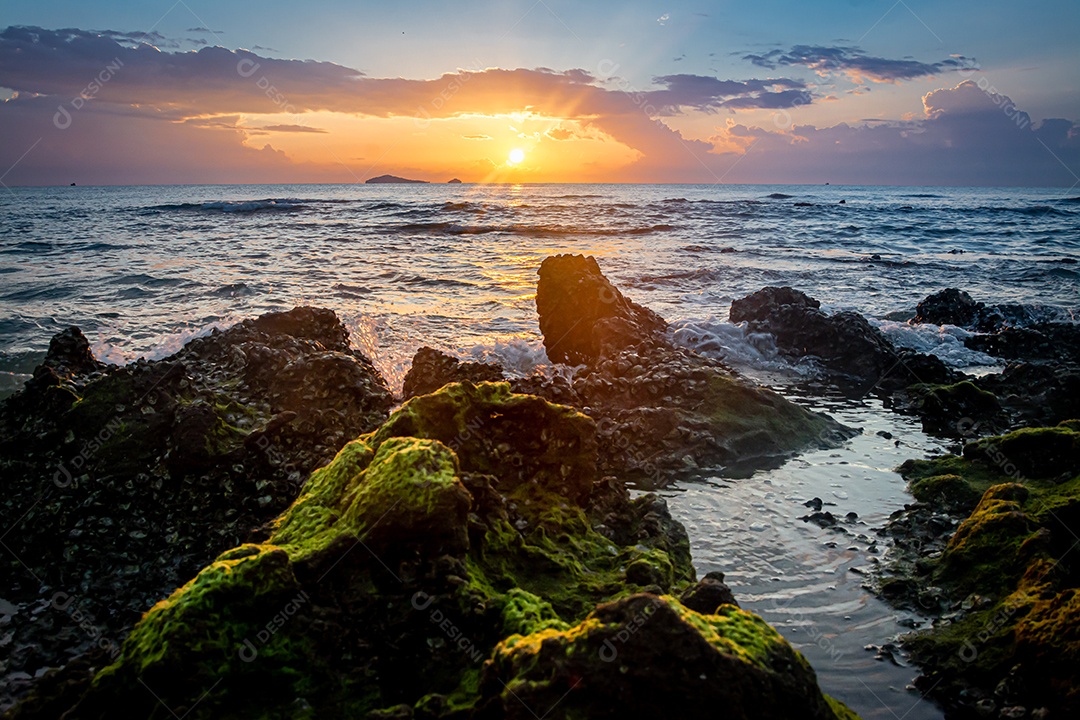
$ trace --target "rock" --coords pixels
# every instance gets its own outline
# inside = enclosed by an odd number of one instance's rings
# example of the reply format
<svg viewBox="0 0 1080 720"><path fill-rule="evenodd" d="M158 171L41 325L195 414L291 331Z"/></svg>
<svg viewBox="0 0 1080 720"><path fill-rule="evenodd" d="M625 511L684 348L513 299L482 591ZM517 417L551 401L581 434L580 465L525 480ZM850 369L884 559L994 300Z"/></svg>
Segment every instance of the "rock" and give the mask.
<svg viewBox="0 0 1080 720"><path fill-rule="evenodd" d="M1080 326L1069 323L1044 322L1029 325L1025 327L1005 327L996 333L984 335L974 335L964 339L964 345L971 349L1009 360L1067 363L1074 366L1080 365Z"/></svg>
<svg viewBox="0 0 1080 720"><path fill-rule="evenodd" d="M1080 661L1080 637L1075 629L1080 618L1080 578L1069 556L1080 530L1080 422L1070 421L1055 427L1027 428L966 444L963 455L908 461L899 468L919 502L894 515L884 531L897 539L889 560L889 576L877 582L879 591L889 602L941 616L930 628L904 637L904 644L925 674L915 683L947 705L968 713L980 702L1003 708L1047 708L1052 717L1070 717L1080 712L1080 695L1075 686L1075 669Z"/></svg>
<svg viewBox="0 0 1080 720"><path fill-rule="evenodd" d="M595 364L601 357L613 355L632 346L666 346L663 334L667 328L666 322L655 313L629 300L603 276L595 259L578 255L559 255L546 258L540 265L536 299L540 327L548 357L554 362L572 364Z"/></svg>
<svg viewBox="0 0 1080 720"><path fill-rule="evenodd" d="M502 367L493 363L485 363L461 362L449 355L428 347L421 347L414 355L410 369L404 378L402 394L404 399L432 392L449 383L465 381L473 382L500 381L505 379Z"/></svg>
<svg viewBox="0 0 1080 720"><path fill-rule="evenodd" d="M427 181L402 178L402 177L387 174L370 178L365 181L366 184L427 184Z"/></svg>
<svg viewBox="0 0 1080 720"><path fill-rule="evenodd" d="M667 324L657 315L627 300L601 273L594 259L577 256L548 257L541 266L536 304L549 355L584 364L571 379L536 377L512 381L516 391L532 393L582 409L597 422L602 472L658 488L678 477L698 473L701 468L722 466L741 471L777 462L801 449L834 445L851 436L852 432L825 416L811 412L734 374L722 364L670 346L662 333Z"/></svg>
<svg viewBox="0 0 1080 720"><path fill-rule="evenodd" d="M898 396L903 400L895 401L894 407L918 414L922 422L923 431L929 434L947 437L965 437L976 424L983 432L1006 429L1007 421L1000 402L994 394L981 389L967 380L948 385L918 384L910 386Z"/></svg>
<svg viewBox="0 0 1080 720"><path fill-rule="evenodd" d="M194 719L236 716L295 716L299 707L312 716L393 717L483 717L488 700L475 683L484 662L499 644L539 632L561 632L584 620L597 604L636 589L635 579L659 580L677 593L694 582L688 542L661 498L649 495L631 501L625 489L597 479L593 422L573 409L510 393L507 384L459 384L407 401L382 427L345 445L331 463L313 473L296 501L270 525L263 543L245 543L223 553L193 579L146 613L109 667L71 677L60 699L35 695L14 711L13 718L142 718L164 705ZM762 637L762 676L798 679L794 691L820 698L811 670L780 636L754 615L737 617L740 642ZM594 530L611 517L633 532L625 543ZM650 686L673 703L682 698L658 676ZM713 631L699 639L722 653L727 646ZM727 649L733 662L743 655Z"/></svg>
<svg viewBox="0 0 1080 720"><path fill-rule="evenodd" d="M723 573L709 573L694 586L685 591L680 597L680 602L689 609L702 614L712 614L722 605L739 605L729 587L723 582L724 578Z"/></svg>
<svg viewBox="0 0 1080 720"><path fill-rule="evenodd" d="M103 370L105 366L95 359L91 351L89 342L78 327L73 326L55 335L52 339L43 364L62 374L73 375L87 375Z"/></svg>
<svg viewBox="0 0 1080 720"><path fill-rule="evenodd" d="M1051 426L1075 417L1080 406L1080 367L1062 367L1055 364L1010 363L1002 373L983 376L973 381L978 387L995 395L1014 424L1037 426Z"/></svg>
<svg viewBox="0 0 1080 720"><path fill-rule="evenodd" d="M525 718L547 714L554 718L670 717L674 706L680 718L715 718L721 707L723 717L746 719L847 718L855 716L844 705L823 695L805 659L758 617L731 605L720 606L715 615L699 614L672 598L638 594L598 607L584 622L570 629L509 638L496 646L492 660L485 665L480 683L482 708L488 717Z"/></svg>
<svg viewBox="0 0 1080 720"><path fill-rule="evenodd" d="M367 359L350 349L347 330L329 309L299 308L270 314L194 340L170 358L120 367L100 365L89 353L89 344L78 330L65 330L51 344L49 356L24 390L0 403L0 468L7 492L0 511L10 561L3 565L5 598L15 603L45 602L47 622L18 613L10 621L16 642L5 673L62 665L71 657L101 644L114 650L144 611L224 550L250 536L290 505L309 473L330 460L347 441L385 421L393 399L383 379ZM54 596L72 600L66 611L50 603Z"/></svg>
<svg viewBox="0 0 1080 720"><path fill-rule="evenodd" d="M896 349L880 331L873 327L860 314L844 311L829 315L821 311L819 302L790 287L768 287L732 303L729 320L734 323L746 322L751 332L768 333L774 337L779 351L792 358L816 357L833 380L865 390L877 388L896 389L918 382L940 382L955 381L956 375L935 357Z"/></svg>
<svg viewBox="0 0 1080 720"><path fill-rule="evenodd" d="M949 324L972 329L977 323L985 307L983 303L977 302L967 293L956 288L948 288L927 297L917 305L916 314L914 322L941 325Z"/></svg>
<svg viewBox="0 0 1080 720"><path fill-rule="evenodd" d="M1044 428L1026 428L1014 431L1002 436L982 439L965 445L963 455L964 459L999 469L1006 475L1018 475L1031 478L1055 478L1063 474L1071 475L1080 472L1080 434L1069 422L1056 427Z"/></svg>

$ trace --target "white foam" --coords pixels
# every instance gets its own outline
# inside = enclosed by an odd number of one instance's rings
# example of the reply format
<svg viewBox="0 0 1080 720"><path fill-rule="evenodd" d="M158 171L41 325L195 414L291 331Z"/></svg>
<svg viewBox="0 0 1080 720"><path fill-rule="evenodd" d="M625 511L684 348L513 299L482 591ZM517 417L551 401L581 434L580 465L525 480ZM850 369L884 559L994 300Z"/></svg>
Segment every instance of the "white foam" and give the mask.
<svg viewBox="0 0 1080 720"><path fill-rule="evenodd" d="M461 348L456 354L465 360L475 362L496 362L503 366L507 373L514 376L526 376L550 364L541 340L518 337L512 337L507 339L497 339L491 344L479 344L466 348Z"/></svg>
<svg viewBox="0 0 1080 720"><path fill-rule="evenodd" d="M671 337L676 344L708 357L720 360L737 369L776 372L806 377L815 373L814 364L809 361L792 364L779 355L773 335L766 333L753 333L748 331L745 323L733 324L711 316L705 319L697 320L690 319L671 323Z"/></svg>
<svg viewBox="0 0 1080 720"><path fill-rule="evenodd" d="M98 339L91 343L91 349L95 358L108 364L117 365L125 365L141 358L151 361L166 358L181 350L191 340L211 334L215 329L220 330L230 327L240 321L241 317L231 317L212 322L200 327L191 327L165 334L154 340L153 345L149 347L127 346L114 343L100 336L108 334L116 334L104 330L98 334Z"/></svg>
<svg viewBox="0 0 1080 720"><path fill-rule="evenodd" d="M948 365L955 368L986 367L998 367L1002 364L1000 360L984 353L965 347L963 340L976 334L962 328L951 325L917 324L868 318L869 322L877 327L897 346L936 356Z"/></svg>

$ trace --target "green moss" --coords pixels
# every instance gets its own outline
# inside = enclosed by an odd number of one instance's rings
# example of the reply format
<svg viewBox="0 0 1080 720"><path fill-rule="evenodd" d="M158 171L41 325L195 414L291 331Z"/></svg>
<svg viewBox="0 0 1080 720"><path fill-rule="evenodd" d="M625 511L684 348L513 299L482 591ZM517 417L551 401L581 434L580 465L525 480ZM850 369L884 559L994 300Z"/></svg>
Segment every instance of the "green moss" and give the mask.
<svg viewBox="0 0 1080 720"><path fill-rule="evenodd" d="M860 720L859 716L844 703L828 695L824 695L825 699L829 707L835 715L838 720Z"/></svg>
<svg viewBox="0 0 1080 720"><path fill-rule="evenodd" d="M982 390L969 381L965 380L951 385L919 384L909 386L908 391L919 400L925 411L958 417L967 414L990 414L1000 410L1000 403L993 393Z"/></svg>
<svg viewBox="0 0 1080 720"><path fill-rule="evenodd" d="M519 588L512 588L505 595L502 610L502 632L506 635L520 634L524 635L547 629L566 630L568 625L558 617L550 604L533 594Z"/></svg>
<svg viewBox="0 0 1080 720"><path fill-rule="evenodd" d="M840 702L823 697L816 685L816 678L806 659L760 617L732 605L721 606L715 614L707 615L690 610L672 596L639 595L603 605L575 626L508 637L496 647L491 660L484 669L486 693L498 695L505 707L558 708L557 717L664 716L672 711L664 693L685 698L678 708L681 715L703 718L723 705L726 713L740 717L789 717L795 705L804 717L854 720L858 716ZM669 667L662 661L668 651L677 653L678 662ZM657 693L651 684L661 685L665 691Z"/></svg>
<svg viewBox="0 0 1080 720"><path fill-rule="evenodd" d="M665 596L664 599L686 623L694 627L711 644L722 652L736 656L763 669L772 669L772 663L779 652L789 650L796 655L801 663L809 667L804 658L792 648L782 636L759 616L732 605L721 605L714 614L705 615L686 608L673 597Z"/></svg>
<svg viewBox="0 0 1080 720"><path fill-rule="evenodd" d="M592 421L570 409L509 392L507 384L461 384L409 401L382 428L348 443L329 464L313 473L294 504L270 525L267 542L231 549L145 615L123 646L115 663L98 673L82 706L86 717L107 717L116 697L137 697L133 715L167 718L166 705L193 720L212 717L365 716L370 712L397 713L412 702L418 714L451 715L470 709L481 696L481 659L501 641L507 650L557 636L569 640L598 628L592 613L600 603L630 595L646 582L677 592L694 580L687 544L676 535L652 532L637 545L622 548L595 531L575 495L596 481ZM700 616L667 599L708 641L751 664L769 663L769 652L788 646L761 619L730 607L715 616ZM621 511L645 515L652 500L645 496ZM162 706L141 687L144 682L163 700Z"/></svg>
<svg viewBox="0 0 1080 720"><path fill-rule="evenodd" d="M1029 558L1019 551L1025 542L1035 534L1036 528L1022 507L1029 494L1023 485L1007 483L989 487L973 512L959 527L950 540L934 572L935 580L949 584L961 593L977 592L997 595L1015 585L1024 572Z"/></svg>
<svg viewBox="0 0 1080 720"><path fill-rule="evenodd" d="M786 453L809 446L820 445L842 434L842 428L826 416L813 413L773 392L743 383L723 373L715 372L709 376L697 410L707 418L711 427L718 436L728 439L732 446L747 456L762 456Z"/></svg>
<svg viewBox="0 0 1080 720"><path fill-rule="evenodd" d="M1027 428L967 444L963 457L950 456L924 461L909 461L900 468L917 498L930 503L942 498L953 511L969 512L939 556L923 558L922 565L930 574L929 582L945 589L957 601L972 595L971 609L951 621L941 620L932 628L906 637L905 644L936 681L955 692L969 684L991 691L1009 674L1029 695L1019 700L1057 708L1080 707L1080 694L1071 691L1069 669L1080 663L1080 604L1076 599L1080 580L1068 555L1080 530L1080 438L1073 422L1052 428ZM971 498L978 494L980 500L971 508Z"/></svg>
<svg viewBox="0 0 1080 720"><path fill-rule="evenodd" d="M996 437L986 438L967 444L964 449L964 458L994 468L997 473L1019 479L1023 477L1038 478L1051 478L1064 473L1080 473L1080 433L1065 424L1054 427L1024 428Z"/></svg>
<svg viewBox="0 0 1080 720"><path fill-rule="evenodd" d="M951 474L935 475L920 478L912 482L909 489L912 495L918 500L928 503L942 503L947 507L958 511L969 512L976 507L985 489L959 475Z"/></svg>

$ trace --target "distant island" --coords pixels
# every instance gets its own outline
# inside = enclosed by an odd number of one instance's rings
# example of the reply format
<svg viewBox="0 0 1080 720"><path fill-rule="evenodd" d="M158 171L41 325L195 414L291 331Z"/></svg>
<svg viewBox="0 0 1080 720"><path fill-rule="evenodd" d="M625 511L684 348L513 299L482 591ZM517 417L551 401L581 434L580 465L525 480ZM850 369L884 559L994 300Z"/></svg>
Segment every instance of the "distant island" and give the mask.
<svg viewBox="0 0 1080 720"><path fill-rule="evenodd" d="M378 184L382 183L399 184L427 184L428 181L409 179L391 175L383 175L371 178L365 181L366 184Z"/></svg>
<svg viewBox="0 0 1080 720"><path fill-rule="evenodd" d="M461 184L462 182L459 178L454 178L448 181L447 180L447 184Z"/></svg>

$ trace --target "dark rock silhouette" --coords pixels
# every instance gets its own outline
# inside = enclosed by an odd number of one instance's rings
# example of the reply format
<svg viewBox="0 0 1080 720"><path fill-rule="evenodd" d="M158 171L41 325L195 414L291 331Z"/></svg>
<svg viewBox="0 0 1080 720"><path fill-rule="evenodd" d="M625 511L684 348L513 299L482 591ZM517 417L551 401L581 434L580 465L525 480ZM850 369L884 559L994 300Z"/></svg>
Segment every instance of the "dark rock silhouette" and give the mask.
<svg viewBox="0 0 1080 720"><path fill-rule="evenodd" d="M0 474L4 477L5 495L0 512L7 548L26 565L4 563L4 599L25 608L39 602L42 584L72 600L70 610L94 625L95 634L84 633L68 613L53 608L41 615L20 611L6 628L14 637L5 673L59 664L82 651L94 649L108 658L141 614L219 553L241 541L288 506L311 471L328 462L345 442L380 425L393 401L379 372L349 346L348 332L330 310L299 308L285 313L273 313L194 340L170 358L118 367L96 362L82 333L74 327L55 335L46 358L24 390L0 403ZM5 684L4 695L20 691L20 685Z"/></svg>
<svg viewBox="0 0 1080 720"><path fill-rule="evenodd" d="M387 174L370 178L365 181L366 184L427 184L429 181L409 179Z"/></svg>
<svg viewBox="0 0 1080 720"><path fill-rule="evenodd" d="M753 332L767 332L773 336L781 353L793 358L816 357L834 380L863 389L879 387L886 389L902 388L914 383L943 383L956 381L959 377L938 358L895 348L887 338L857 313L844 311L829 315L822 311L818 301L791 287L767 287L746 297L732 302L729 319L734 323L746 322Z"/></svg>
<svg viewBox="0 0 1080 720"><path fill-rule="evenodd" d="M851 432L828 417L806 411L777 394L756 386L719 363L671 346L666 335L666 322L652 311L629 300L604 277L593 257L563 255L546 258L541 267L536 302L548 355L555 361L586 364L570 379L536 376L512 382L516 389L580 408L597 421L602 469L653 486L663 486L682 474L694 474L706 467L746 468L776 463L792 453L810 447L831 446L850 436Z"/></svg>
<svg viewBox="0 0 1080 720"><path fill-rule="evenodd" d="M461 362L449 355L428 347L422 347L414 355L411 366L403 381L402 396L406 399L432 392L449 383L464 381L476 382L487 381L500 381L505 379L503 371L499 365L491 363L483 363Z"/></svg>
<svg viewBox="0 0 1080 720"><path fill-rule="evenodd" d="M555 362L571 364L594 364L603 356L611 356L631 346L665 346L668 342L662 337L668 325L658 314L629 300L603 276L595 259L578 255L557 255L545 259L540 268L536 299L540 327L548 357Z"/></svg>

